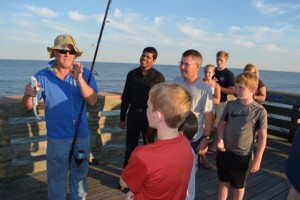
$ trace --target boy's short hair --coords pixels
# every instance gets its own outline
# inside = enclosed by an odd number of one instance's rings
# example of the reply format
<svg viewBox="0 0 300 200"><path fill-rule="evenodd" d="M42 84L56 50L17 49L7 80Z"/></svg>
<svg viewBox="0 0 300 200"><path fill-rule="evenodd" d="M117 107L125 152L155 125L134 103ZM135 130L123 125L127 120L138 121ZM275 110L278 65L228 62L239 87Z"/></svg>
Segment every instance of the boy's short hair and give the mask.
<svg viewBox="0 0 300 200"><path fill-rule="evenodd" d="M197 133L198 129L198 119L194 113L192 112L190 112L188 116L181 126L179 127L179 131L181 131L185 136L188 140L194 139L193 138L196 133Z"/></svg>
<svg viewBox="0 0 300 200"><path fill-rule="evenodd" d="M258 79L256 75L251 73L247 71L244 72L238 75L235 79L235 83L244 83L246 87L251 88L249 89L254 89L254 91L256 91L258 86Z"/></svg>
<svg viewBox="0 0 300 200"><path fill-rule="evenodd" d="M188 49L190 50L186 50L182 55L182 57L185 57L192 56L193 60L197 65L198 63L200 67L201 66L203 59L201 53L199 51L192 49Z"/></svg>
<svg viewBox="0 0 300 200"><path fill-rule="evenodd" d="M216 58L223 57L227 60L229 59L229 55L226 51L222 50L221 50L217 52L216 57Z"/></svg>
<svg viewBox="0 0 300 200"><path fill-rule="evenodd" d="M153 107L152 113L153 112L157 111L161 112L165 119L165 122L169 128L178 128L182 124L189 114L191 109L192 96L187 89L180 85L176 83L167 83L159 83L152 87L149 93L149 100Z"/></svg>

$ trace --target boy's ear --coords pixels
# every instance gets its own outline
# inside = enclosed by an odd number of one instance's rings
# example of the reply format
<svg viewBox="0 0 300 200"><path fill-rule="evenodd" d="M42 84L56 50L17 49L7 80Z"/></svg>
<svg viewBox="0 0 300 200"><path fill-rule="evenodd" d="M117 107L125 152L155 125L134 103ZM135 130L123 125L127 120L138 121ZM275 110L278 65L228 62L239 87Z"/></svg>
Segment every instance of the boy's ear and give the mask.
<svg viewBox="0 0 300 200"><path fill-rule="evenodd" d="M250 92L254 95L256 91L256 89L252 87L248 89L250 90Z"/></svg>
<svg viewBox="0 0 300 200"><path fill-rule="evenodd" d="M157 123L159 123L163 121L164 121L164 117L161 112L157 111L156 110L155 115L156 119L155 119Z"/></svg>

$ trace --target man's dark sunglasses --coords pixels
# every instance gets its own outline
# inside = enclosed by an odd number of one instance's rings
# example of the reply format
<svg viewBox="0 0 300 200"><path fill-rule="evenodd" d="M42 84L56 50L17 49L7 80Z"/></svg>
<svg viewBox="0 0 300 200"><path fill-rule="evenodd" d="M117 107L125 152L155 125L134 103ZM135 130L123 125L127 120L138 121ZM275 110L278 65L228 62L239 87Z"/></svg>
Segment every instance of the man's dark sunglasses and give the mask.
<svg viewBox="0 0 300 200"><path fill-rule="evenodd" d="M76 51L74 50L56 50L61 54L66 54L67 52L71 55L75 55L76 53Z"/></svg>

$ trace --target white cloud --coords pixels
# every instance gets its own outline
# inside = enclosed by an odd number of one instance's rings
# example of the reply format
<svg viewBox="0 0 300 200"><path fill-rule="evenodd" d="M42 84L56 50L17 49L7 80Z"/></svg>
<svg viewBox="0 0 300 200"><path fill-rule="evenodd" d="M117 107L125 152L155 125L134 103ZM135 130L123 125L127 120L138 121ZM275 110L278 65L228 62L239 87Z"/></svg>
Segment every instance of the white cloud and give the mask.
<svg viewBox="0 0 300 200"><path fill-rule="evenodd" d="M122 11L119 9L115 9L113 16L116 18L120 18L124 15L122 15Z"/></svg>
<svg viewBox="0 0 300 200"><path fill-rule="evenodd" d="M249 28L252 29L253 39L254 39L259 42L264 42L269 40L277 41L277 40L281 35L282 34L281 30L275 29L273 29L269 27L264 26L261 26L257 27L253 27Z"/></svg>
<svg viewBox="0 0 300 200"><path fill-rule="evenodd" d="M155 17L154 18L153 23L155 27L159 26L161 24L162 18L162 17L157 16Z"/></svg>
<svg viewBox="0 0 300 200"><path fill-rule="evenodd" d="M42 19L43 24L45 24L47 26L51 27L51 29L56 30L61 33L69 33L72 29L73 28L69 25L65 24L66 23L61 24L56 21L48 20L44 19L43 21Z"/></svg>
<svg viewBox="0 0 300 200"><path fill-rule="evenodd" d="M23 33L17 32L13 33L9 35L9 39L12 40L19 42L23 42L25 41L30 43L41 44L47 44L47 43L44 36L30 31L30 30L26 31L21 32ZM23 39L26 38L26 40Z"/></svg>
<svg viewBox="0 0 300 200"><path fill-rule="evenodd" d="M139 15L135 13L125 12L125 14L122 10L118 9L115 9L113 17L109 19L110 23L109 24L110 29L115 29L111 31L113 31L113 35L114 39L121 41L142 42L158 40L157 36L158 37L162 37L161 33L159 32L162 31L156 28L161 25L162 21L162 17L155 16L151 18L147 17L142 17ZM154 25L149 28L149 24L153 24ZM147 35L151 35L151 37L144 37ZM102 24L102 19L99 18L99 20ZM100 17L103 18L103 16Z"/></svg>
<svg viewBox="0 0 300 200"><path fill-rule="evenodd" d="M265 47L264 48L269 51L276 52L284 52L288 50L279 47L274 44L267 44L263 46Z"/></svg>
<svg viewBox="0 0 300 200"><path fill-rule="evenodd" d="M264 2L266 1L262 0L253 0L253 4L260 12L264 14L268 14L273 15L271 14L280 15L285 14L290 12L291 11L297 10L300 9L300 3L292 4L287 3L269 4Z"/></svg>
<svg viewBox="0 0 300 200"><path fill-rule="evenodd" d="M17 24L24 27L31 28L35 27L30 21L23 19L18 19L20 20L16 20L16 24Z"/></svg>
<svg viewBox="0 0 300 200"><path fill-rule="evenodd" d="M254 42L250 41L250 39L248 38L235 38L233 41L234 44L241 47L246 48L254 48L256 46Z"/></svg>
<svg viewBox="0 0 300 200"><path fill-rule="evenodd" d="M203 46L203 43L206 43L206 45L210 45L218 43L222 43L224 40L223 41L223 36L221 33L217 32L208 32L204 31L196 26L196 22L195 20L195 24L193 24L189 22L185 24L181 24L179 23L178 22L177 27L181 33L183 33L188 36L192 38L195 41L201 42Z"/></svg>
<svg viewBox="0 0 300 200"><path fill-rule="evenodd" d="M77 11L71 11L69 12L68 13L69 17L73 20L78 21L82 21L86 19L86 18L88 18L83 15L79 13L81 12Z"/></svg>
<svg viewBox="0 0 300 200"><path fill-rule="evenodd" d="M186 24L178 24L177 26L180 31L181 32L191 37L195 38L199 38L204 36L204 32L201 30L196 28L192 25L188 23Z"/></svg>
<svg viewBox="0 0 300 200"><path fill-rule="evenodd" d="M23 27L30 28L36 27L30 18L32 15L28 13L20 12L21 13L16 13L13 15L13 19L16 24Z"/></svg>
<svg viewBox="0 0 300 200"><path fill-rule="evenodd" d="M25 5L26 8L30 11L36 14L37 15L48 18L56 17L57 15L57 13L47 8L43 7L39 7L32 5Z"/></svg>
<svg viewBox="0 0 300 200"><path fill-rule="evenodd" d="M231 31L239 31L241 28L238 26L231 26L227 28Z"/></svg>
<svg viewBox="0 0 300 200"><path fill-rule="evenodd" d="M32 16L30 13L21 12L19 13L15 13L14 16L16 18L28 18Z"/></svg>
<svg viewBox="0 0 300 200"><path fill-rule="evenodd" d="M119 22L117 19L115 22L113 19L110 25L110 27L115 29L121 31L122 31L128 34L128 33L132 34L136 34L135 33L134 27L133 29L130 25L122 23L123 22ZM118 34L122 35L122 33L120 32Z"/></svg>

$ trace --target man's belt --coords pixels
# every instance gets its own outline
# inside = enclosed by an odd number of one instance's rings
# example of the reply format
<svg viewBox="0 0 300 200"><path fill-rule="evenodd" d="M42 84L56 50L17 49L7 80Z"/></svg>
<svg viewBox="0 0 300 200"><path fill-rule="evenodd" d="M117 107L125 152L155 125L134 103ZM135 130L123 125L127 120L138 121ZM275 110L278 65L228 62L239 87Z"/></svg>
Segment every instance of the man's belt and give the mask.
<svg viewBox="0 0 300 200"><path fill-rule="evenodd" d="M130 109L137 111L143 113L141 112L146 112L147 108L140 108L134 107L130 107Z"/></svg>

